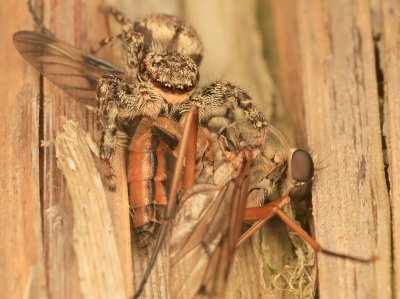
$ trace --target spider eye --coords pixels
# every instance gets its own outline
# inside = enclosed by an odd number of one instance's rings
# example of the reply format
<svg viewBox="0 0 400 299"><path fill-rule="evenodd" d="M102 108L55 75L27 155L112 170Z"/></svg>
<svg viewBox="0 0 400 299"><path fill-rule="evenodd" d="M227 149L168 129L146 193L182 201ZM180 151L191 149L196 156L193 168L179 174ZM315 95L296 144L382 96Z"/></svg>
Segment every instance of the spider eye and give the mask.
<svg viewBox="0 0 400 299"><path fill-rule="evenodd" d="M163 87L161 87L163 91L170 92L174 91L173 90L173 88L171 84L167 83L165 84L161 86Z"/></svg>
<svg viewBox="0 0 400 299"><path fill-rule="evenodd" d="M175 90L176 93L181 94L185 93L187 91L187 87L182 85L178 85L180 86L176 86L174 90Z"/></svg>
<svg viewBox="0 0 400 299"><path fill-rule="evenodd" d="M155 61L152 63L152 67L158 68L163 64L159 61Z"/></svg>

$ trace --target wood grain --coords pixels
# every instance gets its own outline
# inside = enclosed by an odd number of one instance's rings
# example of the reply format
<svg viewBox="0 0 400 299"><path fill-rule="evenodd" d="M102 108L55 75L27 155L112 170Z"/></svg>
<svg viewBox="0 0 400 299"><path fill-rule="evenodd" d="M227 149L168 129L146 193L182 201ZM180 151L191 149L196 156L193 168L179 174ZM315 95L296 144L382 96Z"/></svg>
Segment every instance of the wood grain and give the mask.
<svg viewBox="0 0 400 299"><path fill-rule="evenodd" d="M200 85L206 85L218 80L230 81L248 91L256 103L269 120L276 112L274 110L276 91L263 56L263 52L261 36L257 26L257 1L253 0L249 1L242 0L233 2L228 0L218 1L207 0L195 4L188 1L183 1L183 16L198 32L204 44L204 59L200 68L201 80Z"/></svg>
<svg viewBox="0 0 400 299"><path fill-rule="evenodd" d="M94 160L88 141L88 135L74 122L70 120L64 124L64 132L57 135L54 143L58 167L60 168L66 180L68 189L71 199L74 221L72 238L74 251L76 255L80 290L84 298L127 298L114 231L102 181Z"/></svg>
<svg viewBox="0 0 400 299"><path fill-rule="evenodd" d="M67 187L61 173L56 165L54 147L45 147L43 154L43 208L45 212L44 220L46 259L48 275L48 289L52 297L61 298L85 298L79 278L79 265L76 252L73 246L73 232L75 220L73 216L73 208ZM100 1L85 2L81 1L65 1L61 2L45 1L43 9L44 23L60 38L84 50L89 51L91 45L103 35L105 35L105 24L97 21L100 17L98 9ZM47 140L53 140L60 131L66 119L73 119L79 122L82 127L94 133L94 117L91 112L82 107L57 87L45 80L43 80L43 110L42 139ZM130 248L129 230L116 230L120 251L121 263L124 267L125 280L128 287L131 274L130 262L130 255L124 255L125 247ZM115 219L117 224L125 219L126 226L129 227L129 216L123 204L118 205L119 201L110 197L110 202L116 211L120 206L121 213L113 212L122 216ZM120 242L120 239L126 240L125 244ZM125 239L128 233L128 240Z"/></svg>
<svg viewBox="0 0 400 299"><path fill-rule="evenodd" d="M399 127L400 121L400 41L400 3L397 1L388 1L384 0L381 4L382 43L381 52L381 66L382 66L384 82L379 82L382 86L384 94L384 131L387 150L387 157L390 193L390 197L392 212L392 236L393 244L392 248L394 276L392 285L394 286L393 293L394 298L400 298L400 205L400 139L400 131Z"/></svg>
<svg viewBox="0 0 400 299"><path fill-rule="evenodd" d="M48 288L51 295L58 298L86 298L83 293L79 279L79 267L76 253L73 247L73 237L74 221L70 197L64 180L56 165L54 147L48 147L44 149L43 158L44 166L43 203L45 211L45 242L48 276ZM60 38L86 51L99 40L107 35L105 17L100 13L99 8L102 3L98 1L85 2L81 1L66 1L60 2L46 1L44 5L44 23ZM44 80L43 91L43 140L53 140L62 127L62 125L66 119L74 119L84 128L94 135L94 115L73 100L57 87ZM131 279L132 275L131 259L129 211L127 207L127 197L126 184L124 180L124 171L120 169L124 163L123 157L120 153L115 160L116 170L123 174L118 177L118 193L107 193L108 203L111 214L125 282L126 294L133 295ZM99 136L94 136L95 141ZM108 53L102 53L104 57Z"/></svg>
<svg viewBox="0 0 400 299"><path fill-rule="evenodd" d="M285 65L281 78L287 83L282 85L290 90L285 94L296 95L295 99L285 98L289 107L293 101L303 103L304 119L299 121L305 124L307 135L307 143L319 162L313 197L313 212L315 223L316 238L325 247L335 251L366 257L376 254L380 257L376 263L362 264L318 255L319 279L320 298L390 298L392 294L391 284L392 278L390 255L391 249L390 205L385 177L380 117L376 62L369 3L364 1L285 1L286 7L292 5L288 12L280 9L280 3L272 1L278 17L276 18L277 38L285 47L280 48L281 63ZM301 82L292 88L289 83L290 77L286 76L290 67L295 68L291 72L296 73ZM298 58L297 63L291 66L286 63L288 56ZM281 34L296 28L295 33L290 35Z"/></svg>
<svg viewBox="0 0 400 299"><path fill-rule="evenodd" d="M1 101L0 118L2 122L0 129L0 139L2 143L2 149L0 153L0 236L0 298L47 298L46 290L45 267L43 252L41 208L39 184L39 141L38 137L39 117L39 104L37 97L39 90L39 76L18 54L13 47L12 36L14 31L33 26L25 6L21 7L19 2L3 1L0 4L1 39L0 48L1 53L0 57L1 73L0 79L1 95Z"/></svg>

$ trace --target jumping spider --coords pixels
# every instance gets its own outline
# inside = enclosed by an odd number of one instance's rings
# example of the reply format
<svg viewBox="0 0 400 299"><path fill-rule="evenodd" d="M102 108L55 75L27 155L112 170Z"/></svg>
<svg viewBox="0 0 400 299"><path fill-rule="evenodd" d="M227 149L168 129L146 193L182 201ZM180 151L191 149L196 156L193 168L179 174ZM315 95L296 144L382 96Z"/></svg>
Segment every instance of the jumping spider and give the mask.
<svg viewBox="0 0 400 299"><path fill-rule="evenodd" d="M128 147L129 153L127 177L128 179L129 199L134 217L134 226L138 236L140 247L149 244L163 218L163 211L167 202L163 184L165 178L163 153L166 146L174 149L180 139L179 134L180 122L184 120L191 105L199 106L200 122L204 130L210 130L222 135L228 127L237 127L239 134L239 140L247 145L260 146L260 139L267 125L263 117L254 106L250 96L239 88L227 82L216 82L202 89L197 89L199 78L199 65L201 61L203 48L199 36L188 24L175 17L161 14L152 15L135 22L130 21L112 7L106 9L122 26L122 32L116 36L104 39L96 49L121 41L126 57L126 69L125 73L118 67L80 50L56 38L41 22L29 1L29 8L34 19L45 34L29 31L21 31L14 34L14 43L19 52L42 74L84 105L89 106L97 105L95 109L101 135L100 140L100 158L105 176L110 185L111 189L115 188L114 177L111 161L118 143L130 140ZM170 134L175 141L168 140ZM165 126L165 122L169 122L169 127Z"/></svg>
<svg viewBox="0 0 400 299"><path fill-rule="evenodd" d="M203 48L198 35L188 24L173 16L163 15L152 15L136 22L131 22L119 12L112 8L107 8L106 12L112 15L123 27L123 32L113 37L107 38L100 42L96 50L104 46L120 41L125 49L127 65L129 69L128 74L136 74L136 81L133 77L123 79L115 75L106 75L99 80L97 88L97 97L99 101L97 114L102 130L100 150L102 159L106 166L107 177L111 179L114 174L109 164L115 150L117 129L128 126L137 116L156 118L163 115L179 122L186 113L189 106L194 104L200 106L200 118L203 124L213 118L213 122L209 126L220 132L235 121L237 126L243 125L261 130L267 125L261 113L254 107L253 102L249 95L241 89L227 82L216 82L200 90L196 90L199 79L199 72L198 67L201 61ZM243 138L249 143L258 132L253 131L253 134L243 134Z"/></svg>

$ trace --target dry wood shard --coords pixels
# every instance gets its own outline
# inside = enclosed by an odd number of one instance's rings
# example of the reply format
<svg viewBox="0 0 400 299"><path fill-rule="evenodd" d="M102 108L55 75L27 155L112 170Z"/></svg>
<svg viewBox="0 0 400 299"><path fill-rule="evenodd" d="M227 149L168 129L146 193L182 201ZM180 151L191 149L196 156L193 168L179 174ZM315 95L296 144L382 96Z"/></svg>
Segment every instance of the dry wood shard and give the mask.
<svg viewBox="0 0 400 299"><path fill-rule="evenodd" d="M64 126L64 133L59 134L56 138L55 145L58 166L61 170L66 180L71 197L74 218L73 229L73 245L77 258L80 287L81 291L85 298L126 298L120 260L118 252L110 215L107 204L104 190L99 173L95 166L94 160L86 139L86 134L74 121L67 121Z"/></svg>

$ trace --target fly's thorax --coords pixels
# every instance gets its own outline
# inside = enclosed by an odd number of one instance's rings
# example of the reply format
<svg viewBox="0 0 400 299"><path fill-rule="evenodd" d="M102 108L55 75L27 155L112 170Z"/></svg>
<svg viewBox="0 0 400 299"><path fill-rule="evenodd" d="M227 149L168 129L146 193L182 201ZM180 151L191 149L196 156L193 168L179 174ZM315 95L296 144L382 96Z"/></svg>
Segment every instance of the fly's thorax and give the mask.
<svg viewBox="0 0 400 299"><path fill-rule="evenodd" d="M268 147L266 143L262 148L260 155L257 160L253 161L250 173L250 192L253 203L249 206L259 205L281 196L281 188L282 182L287 178L287 162L286 158L278 148Z"/></svg>
<svg viewBox="0 0 400 299"><path fill-rule="evenodd" d="M190 96L193 92L199 80L199 72L196 64L190 57L173 52L163 50L163 51L152 52L146 55L139 65L138 78L141 82L151 83L155 90L157 90L169 104L179 104L188 100Z"/></svg>
<svg viewBox="0 0 400 299"><path fill-rule="evenodd" d="M141 34L144 40L143 44L144 52L149 53L154 51L165 50L176 52L189 57L199 65L202 59L203 46L199 36L193 28L187 23L177 17L164 14L155 14L146 17L136 22L133 27L134 31Z"/></svg>

